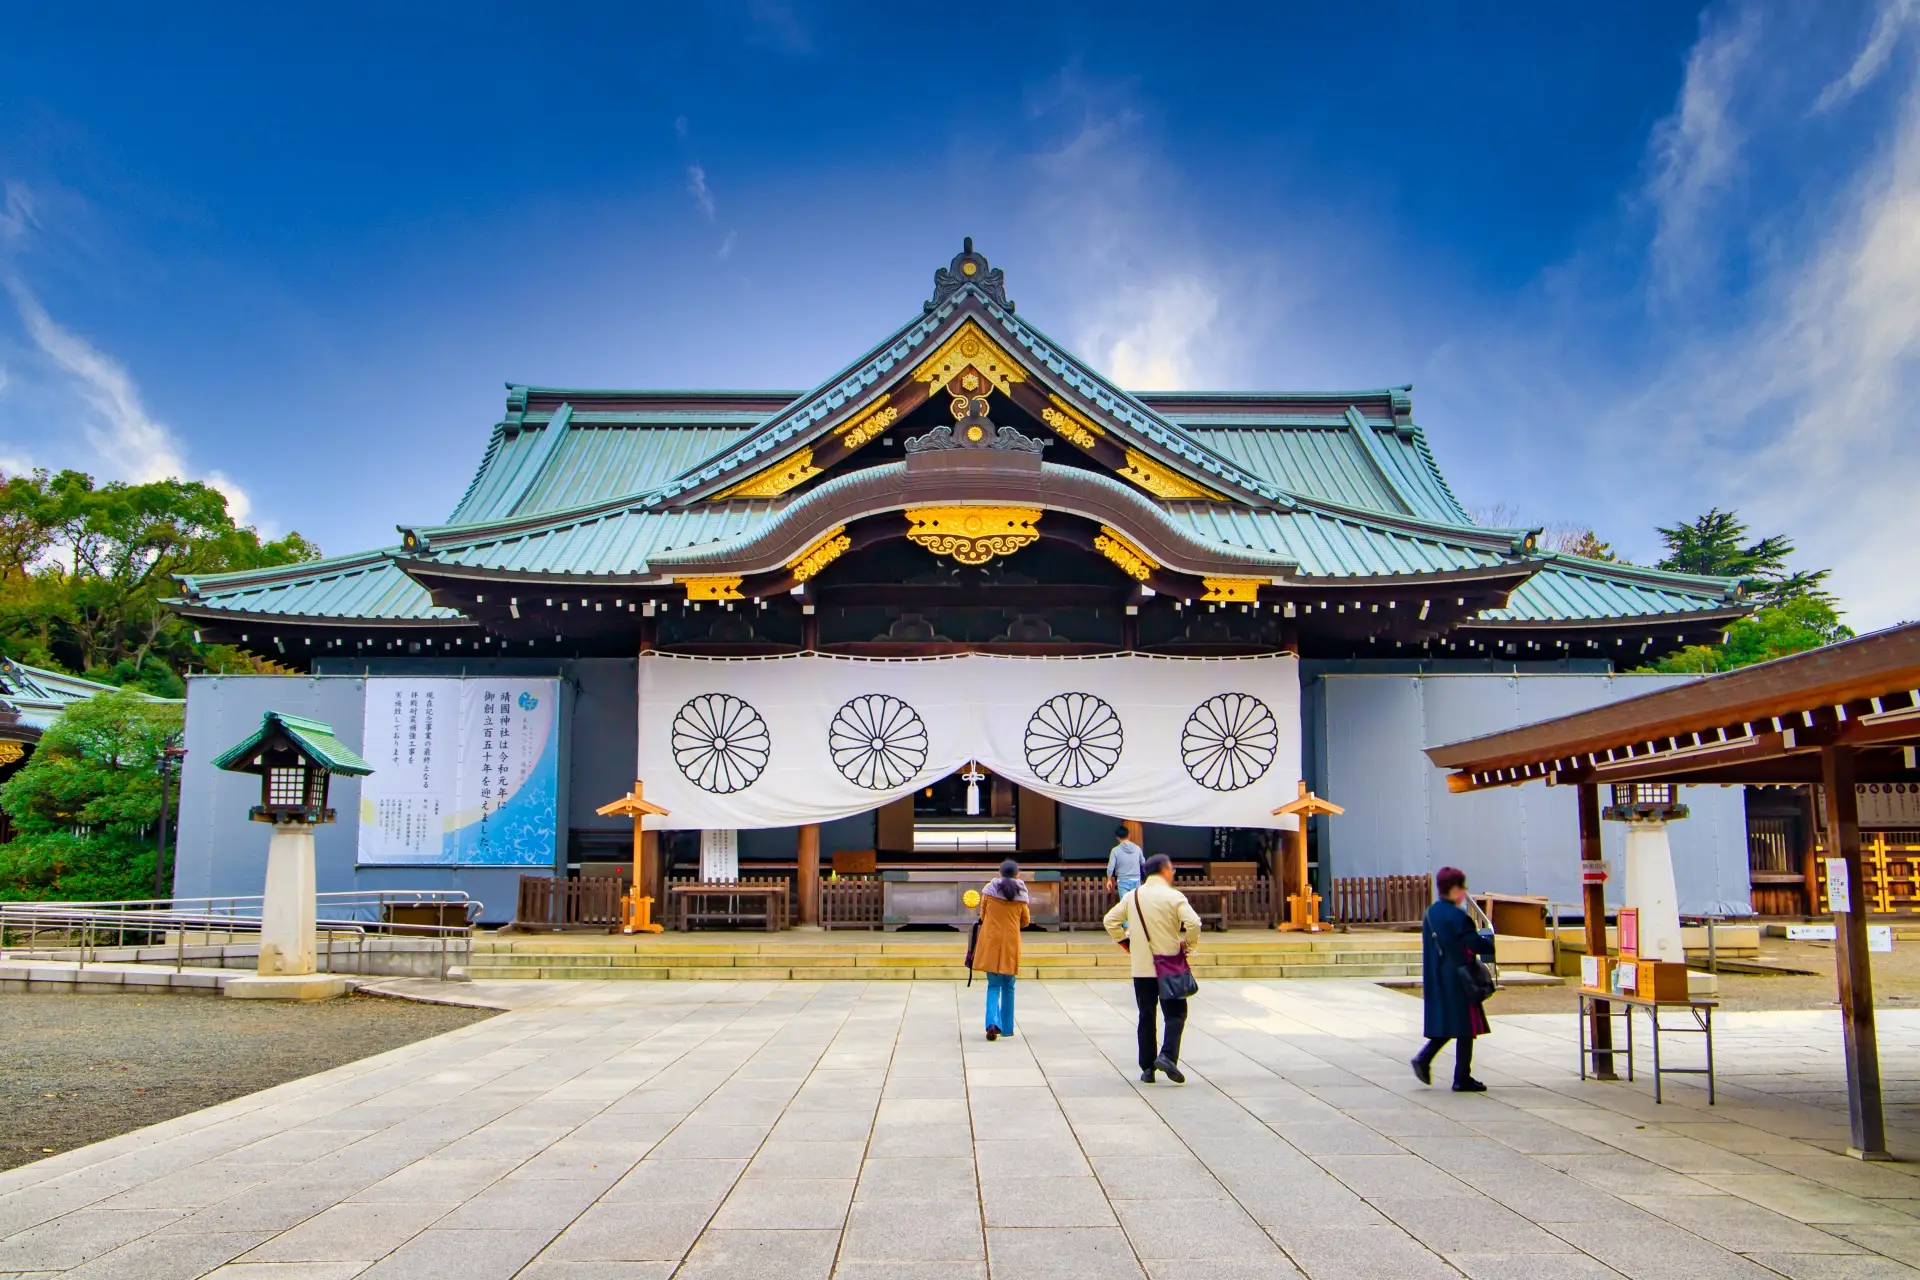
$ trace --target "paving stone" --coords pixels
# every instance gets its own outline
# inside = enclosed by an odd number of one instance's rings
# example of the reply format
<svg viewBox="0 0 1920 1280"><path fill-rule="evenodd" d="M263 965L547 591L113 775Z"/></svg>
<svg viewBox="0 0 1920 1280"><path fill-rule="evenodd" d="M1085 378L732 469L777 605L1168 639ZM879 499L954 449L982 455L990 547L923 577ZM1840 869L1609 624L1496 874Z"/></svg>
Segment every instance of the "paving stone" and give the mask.
<svg viewBox="0 0 1920 1280"><path fill-rule="evenodd" d="M836 1230L712 1230L706 1231L676 1274L677 1280L763 1280L776 1275L784 1280L829 1280L841 1234Z"/></svg>
<svg viewBox="0 0 1920 1280"><path fill-rule="evenodd" d="M1091 1177L1045 1177L1037 1178L1004 1178L981 1181L983 1217L988 1228L1084 1228L1117 1226L1117 1220L1099 1181Z"/></svg>
<svg viewBox="0 0 1920 1280"><path fill-rule="evenodd" d="M402 1203L351 1203L335 1205L261 1244L244 1258L249 1262L276 1262L375 1261L457 1208L452 1202L422 1202Z"/></svg>
<svg viewBox="0 0 1920 1280"><path fill-rule="evenodd" d="M804 1141L769 1139L760 1149L748 1167L748 1176L808 1178L852 1178L857 1177L868 1145L862 1140Z"/></svg>
<svg viewBox="0 0 1920 1280"><path fill-rule="evenodd" d="M605 1194L603 1199L610 1203L641 1201L648 1203L697 1203L716 1208L748 1166L746 1159L663 1159L656 1155L643 1160Z"/></svg>
<svg viewBox="0 0 1920 1280"><path fill-rule="evenodd" d="M874 1157L864 1161L855 1194L855 1200L887 1201L912 1203L961 1199L973 1204L979 1196L978 1174L970 1157L911 1158Z"/></svg>
<svg viewBox="0 0 1920 1280"><path fill-rule="evenodd" d="M1548 1230L1632 1280L1669 1280L1680 1275L1696 1280L1765 1280L1771 1273L1740 1256L1678 1228L1652 1219L1623 1230L1617 1224L1589 1222L1552 1224Z"/></svg>
<svg viewBox="0 0 1920 1280"><path fill-rule="evenodd" d="M589 1208L552 1241L545 1258L556 1261L664 1261L682 1259L713 1216L713 1208L699 1203L664 1203L640 1209L631 1203L602 1203Z"/></svg>
<svg viewBox="0 0 1920 1280"><path fill-rule="evenodd" d="M710 1231L838 1230L843 1226L855 1186L855 1179L812 1179L761 1177L750 1172L735 1187L714 1218Z"/></svg>
<svg viewBox="0 0 1920 1280"><path fill-rule="evenodd" d="M263 1240L260 1234L211 1233L186 1236L147 1236L131 1242L62 1274L80 1280L191 1280L243 1254Z"/></svg>
<svg viewBox="0 0 1920 1280"><path fill-rule="evenodd" d="M1700 1237L1736 1252L1821 1253L1856 1253L1858 1246L1734 1196L1679 1196L1673 1197L1625 1196L1621 1198Z"/></svg>
<svg viewBox="0 0 1920 1280"><path fill-rule="evenodd" d="M428 1229L359 1275L371 1280L505 1280L516 1275L551 1238L549 1233L538 1231Z"/></svg>
<svg viewBox="0 0 1920 1280"><path fill-rule="evenodd" d="M1583 1254L1567 1252L1547 1255L1526 1254L1459 1253L1446 1255L1446 1260L1472 1280L1618 1280L1620 1273Z"/></svg>
<svg viewBox="0 0 1920 1280"><path fill-rule="evenodd" d="M856 1200L850 1210L841 1248L841 1261L968 1261L985 1259L984 1244L977 1206L970 1204L932 1213L919 1204Z"/></svg>
<svg viewBox="0 0 1920 1280"><path fill-rule="evenodd" d="M1088 1228L1019 1229L990 1227L987 1234L989 1274L997 1280L1126 1280L1131 1277L1145 1277L1125 1234L1116 1227Z"/></svg>
<svg viewBox="0 0 1920 1280"><path fill-rule="evenodd" d="M162 1209L130 1210L81 1210L29 1228L0 1240L0 1271L62 1270L74 1267L182 1219L180 1212Z"/></svg>
<svg viewBox="0 0 1920 1280"><path fill-rule="evenodd" d="M1234 1200L1224 1198L1216 1200L1168 1199L1114 1201L1115 1209L1136 1253L1143 1259L1261 1259L1277 1255L1277 1246Z"/></svg>
<svg viewBox="0 0 1920 1280"><path fill-rule="evenodd" d="M554 1262L536 1260L520 1272L516 1280L670 1280L678 1264L671 1262Z"/></svg>
<svg viewBox="0 0 1920 1280"><path fill-rule="evenodd" d="M546 1230L556 1234L574 1220L601 1197L605 1189L600 1180L524 1179L513 1177L494 1184L459 1206L435 1225L445 1228L488 1230Z"/></svg>
<svg viewBox="0 0 1920 1280"><path fill-rule="evenodd" d="M1452 1280L1458 1280L1454 1269L1397 1227L1318 1228L1289 1234L1286 1247L1289 1255L1311 1280Z"/></svg>

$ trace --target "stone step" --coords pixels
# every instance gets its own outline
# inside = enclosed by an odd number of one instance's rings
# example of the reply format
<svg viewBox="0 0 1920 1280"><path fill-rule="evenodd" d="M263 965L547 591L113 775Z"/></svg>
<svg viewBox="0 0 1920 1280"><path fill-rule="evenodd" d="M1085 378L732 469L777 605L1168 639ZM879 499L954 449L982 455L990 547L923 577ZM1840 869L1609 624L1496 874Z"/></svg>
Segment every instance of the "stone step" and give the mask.
<svg viewBox="0 0 1920 1280"><path fill-rule="evenodd" d="M878 981L919 980L966 981L966 971L954 963L919 966L854 966L829 964L758 965L604 964L579 963L577 957L553 957L538 965L497 966L477 963L469 971L473 979L724 980ZM1301 964L1281 963L1196 966L1196 976L1205 981L1269 978L1418 978L1419 966L1377 957L1359 957L1341 964ZM1126 967L1066 966L1023 966L1021 976L1032 979L1123 980L1127 975Z"/></svg>
<svg viewBox="0 0 1920 1280"><path fill-rule="evenodd" d="M585 952L553 952L542 955L475 956L470 969L484 968L504 972L526 971L560 966L608 970L627 968L847 968L882 972L895 969L912 970L943 966L957 967L963 962L960 953L916 956L805 956L688 954L660 951L644 955ZM1393 965L1418 971L1418 959L1396 952L1357 951L1332 953L1222 955L1197 952L1191 960L1196 971L1226 968L1285 966L1298 969L1345 968L1355 965ZM1039 971L1063 969L1126 969L1131 962L1128 956L1117 951L1106 955L1063 957L1024 957L1025 967Z"/></svg>

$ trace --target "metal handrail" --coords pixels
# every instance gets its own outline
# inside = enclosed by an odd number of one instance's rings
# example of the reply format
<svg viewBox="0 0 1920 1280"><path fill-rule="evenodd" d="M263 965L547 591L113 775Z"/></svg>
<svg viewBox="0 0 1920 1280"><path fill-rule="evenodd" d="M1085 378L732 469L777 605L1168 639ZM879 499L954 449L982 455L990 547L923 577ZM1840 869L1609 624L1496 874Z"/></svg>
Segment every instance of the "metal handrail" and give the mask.
<svg viewBox="0 0 1920 1280"><path fill-rule="evenodd" d="M237 895L225 897L78 902L0 902L0 953L6 949L8 936L26 934L25 950L77 951L77 964L83 968L101 949L107 936L125 948L128 935L174 935L176 971L183 970L188 934L200 932L203 945L212 945L212 935L258 934L265 895ZM336 937L346 935L357 955L356 971L364 973L367 938L374 936L430 938L440 941L440 973L444 979L455 949L471 957L473 923L484 905L458 890L382 890L317 893L316 933L326 935L325 962L331 972ZM393 907L440 907L435 916L445 918L447 908L460 908L460 924L401 924L390 919ZM53 933L68 944L78 935L78 946L38 947L42 932Z"/></svg>

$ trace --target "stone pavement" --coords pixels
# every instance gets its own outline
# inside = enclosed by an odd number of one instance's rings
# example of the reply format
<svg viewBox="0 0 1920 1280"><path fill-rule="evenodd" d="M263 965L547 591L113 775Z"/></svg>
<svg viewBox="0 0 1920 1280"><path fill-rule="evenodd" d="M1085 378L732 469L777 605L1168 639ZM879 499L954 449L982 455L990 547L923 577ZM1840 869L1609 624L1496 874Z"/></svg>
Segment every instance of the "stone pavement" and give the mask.
<svg viewBox="0 0 1920 1280"><path fill-rule="evenodd" d="M1683 1082L1656 1108L1648 1086L1578 1081L1569 1016L1498 1019L1475 1064L1494 1092L1480 1097L1418 1087L1404 1063L1416 1042L1418 1002L1360 981L1208 983L1188 1028L1188 1085L1141 1086L1133 1077L1130 987L1122 983L1022 982L1018 1038L987 1045L979 1031L982 990L948 983L513 983L517 1009L468 1028L0 1175L0 1275L323 1280L360 1276L611 1280L615 1277L1019 1277L1046 1280L1488 1277L1920 1277L1920 1166L1848 1161L1835 1014L1729 1015L1720 1039L1721 1105ZM1900 1125L1910 1124L1920 1015L1883 1013L1882 1053ZM1903 1126L1897 1146L1920 1156L1920 1134Z"/></svg>

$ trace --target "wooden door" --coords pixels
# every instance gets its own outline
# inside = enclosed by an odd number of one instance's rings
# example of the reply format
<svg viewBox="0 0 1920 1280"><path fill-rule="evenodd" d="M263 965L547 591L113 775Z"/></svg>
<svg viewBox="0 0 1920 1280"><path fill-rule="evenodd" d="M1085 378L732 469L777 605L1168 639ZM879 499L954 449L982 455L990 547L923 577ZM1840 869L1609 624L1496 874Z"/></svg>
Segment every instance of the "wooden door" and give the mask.
<svg viewBox="0 0 1920 1280"><path fill-rule="evenodd" d="M882 851L912 853L914 846L914 796L910 794L877 809L876 846Z"/></svg>
<svg viewBox="0 0 1920 1280"><path fill-rule="evenodd" d="M1051 798L1024 788L1019 788L1016 809L1016 835L1018 851L1022 853L1054 852L1058 850L1057 806Z"/></svg>

